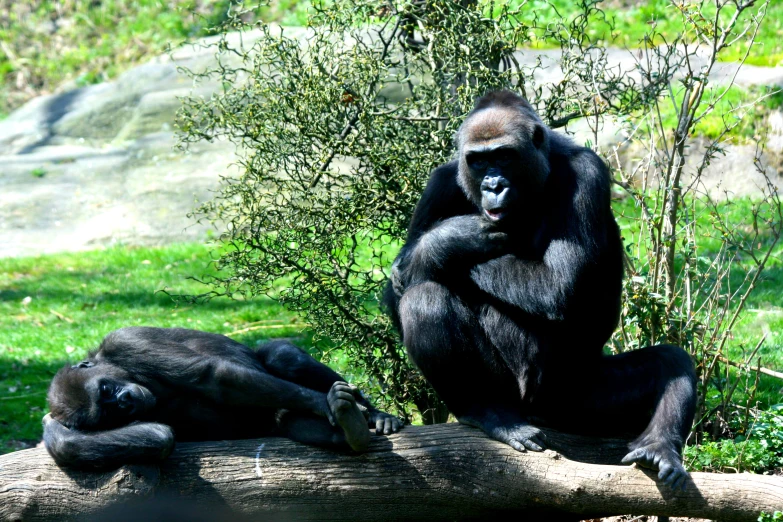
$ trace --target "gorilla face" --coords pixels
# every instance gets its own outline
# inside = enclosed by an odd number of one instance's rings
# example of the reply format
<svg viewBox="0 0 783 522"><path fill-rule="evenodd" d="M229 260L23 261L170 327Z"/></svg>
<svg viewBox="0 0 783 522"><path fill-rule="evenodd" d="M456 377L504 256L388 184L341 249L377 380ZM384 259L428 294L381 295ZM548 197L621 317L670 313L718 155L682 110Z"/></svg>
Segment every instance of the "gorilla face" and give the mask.
<svg viewBox="0 0 783 522"><path fill-rule="evenodd" d="M55 376L49 391L50 409L54 418L69 428L81 430L102 430L126 424L140 418L155 406L156 400L154 395L147 387L131 381L128 373L109 364L86 361L73 366L64 368Z"/></svg>
<svg viewBox="0 0 783 522"><path fill-rule="evenodd" d="M494 222L506 221L521 214L525 207L535 202L536 197L541 193L549 171L548 154L548 139L545 128L536 117L530 115L524 108L502 106L477 109L469 116L458 133L457 142L459 153L459 173L458 182L469 199L482 209L485 217Z"/></svg>
<svg viewBox="0 0 783 522"><path fill-rule="evenodd" d="M108 377L96 376L84 385L93 398L93 408L96 413L94 417L97 421L97 425L104 426L112 426L126 424L131 420L139 418L145 412L153 407L156 401L154 395L146 388L136 383L119 381Z"/></svg>
<svg viewBox="0 0 783 522"><path fill-rule="evenodd" d="M513 211L519 197L518 184L514 182L515 178L514 166L518 164L519 160L517 151L510 146L484 150L474 150L466 154L466 162L469 169L472 182L479 185L481 196L481 206L486 217L493 221L500 221Z"/></svg>

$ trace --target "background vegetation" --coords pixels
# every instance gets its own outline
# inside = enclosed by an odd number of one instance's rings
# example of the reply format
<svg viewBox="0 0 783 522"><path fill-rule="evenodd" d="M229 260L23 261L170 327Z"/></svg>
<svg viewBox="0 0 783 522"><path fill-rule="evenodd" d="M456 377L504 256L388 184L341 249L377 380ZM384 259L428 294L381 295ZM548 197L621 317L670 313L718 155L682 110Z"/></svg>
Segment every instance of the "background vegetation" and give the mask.
<svg viewBox="0 0 783 522"><path fill-rule="evenodd" d="M204 209L205 215L239 219L224 245L177 245L156 249L116 248L88 253L0 260L0 438L6 451L39 438L46 386L57 367L84 355L106 332L123 325L191 326L230 335L251 345L268 337L299 336L299 342L369 387L376 397L414 419L439 420L437 403L407 363L393 333L378 312L376 297L429 167L448 158L451 133L479 91L529 73L510 68L501 76L487 69L509 50L499 43L572 48L577 85L582 50L607 43L643 48L645 33L653 44L677 39L685 26L669 1L608 4L605 14L588 11L589 25L580 25L576 2L514 2L492 11L496 20L513 15L519 24L499 27L468 14L450 24L471 26L470 56L459 38L438 34L434 51L415 50L408 67L434 82L408 86L417 96L395 98L388 84L404 84L418 74L385 68L373 60L344 55L345 47L319 47L323 69L308 69L292 44L267 49L267 58L279 58L285 64L288 83L273 81L252 63L246 64L259 80L250 88L228 89L216 106L190 105L185 132L194 140L226 132L252 136L242 143L256 152L242 159L249 175L240 185L227 182L223 199ZM339 11L341 2L316 10L303 2L274 5L231 21L226 2L135 1L7 2L0 4L0 86L6 112L33 95L50 92L69 80L68 88L111 78L133 63L160 52L168 44L203 35L215 23L236 27L257 18L305 24L309 12L327 35L382 21L389 15L368 2L353 3L351 11ZM626 310L626 323L638 343L656 342L674 335L703 361L705 353L775 369L783 368L780 244L767 232L775 230L774 216L758 212L758 201L738 200L712 208L707 201L687 203L681 230L699 230L670 269L716 283L729 282L734 290L759 269L754 256L738 247L751 243L769 254L738 319L729 327L702 315L698 324L671 320L684 310L680 291L667 296L652 285L651 244L642 244L647 222L638 195L618 185L615 208L631 250L637 252L637 279L628 278L629 304L635 294L645 296L641 305ZM719 363L703 381L702 444L687 451L694 469L773 470L783 463L783 425L774 405L781 402L781 380ZM781 95L732 87L690 130L690 135L739 142L759 139L765 114L781 104ZM602 110L641 119L652 112L667 132L649 139L671 140L683 114L678 104L692 95L676 85L670 96L654 81L643 90L606 76L602 85L616 94L617 107ZM769 65L782 61L783 4L771 3L748 62ZM590 114L592 100L577 89L546 97L534 88L528 94L551 122L571 113ZM752 215L768 217L762 236L745 236L727 241L722 232L743 229ZM176 304L162 289L178 294L230 293L235 299L216 297L203 304ZM315 167L286 187L273 166L291 169L305 162ZM723 116L735 108L762 97L727 133ZM347 142L336 139L353 118L363 133ZM730 312L738 310L730 292L718 291L715 301ZM720 346L712 341L707 352L696 353L708 330L717 332ZM730 271L717 278L702 261L717 260ZM268 120L276 114L263 100L275 100L291 119ZM640 195L663 209L669 192ZM719 56L733 61L746 50L741 42ZM471 71L469 75L433 76L432 62L442 71ZM424 23L428 30L445 22L436 11ZM331 169L330 151L335 151L345 170ZM345 304L358 322L349 322L336 305ZM651 335L648 325L676 324ZM710 87L702 95L708 100L723 92ZM652 96L623 99L632 89ZM256 194L236 208L229 203L249 194ZM190 276L220 284L216 287L186 279ZM280 127L256 125L264 121L281 121ZM386 105L371 106L379 92ZM304 86L309 97L291 97ZM290 126L310 131L297 137ZM303 144L321 143L312 153ZM572 42L574 32L586 38ZM765 333L764 342L748 357Z"/></svg>
<svg viewBox="0 0 783 522"><path fill-rule="evenodd" d="M165 51L169 47L208 34L210 28L224 21L231 0L32 0L21 2L14 0L0 0L0 118L34 96L108 80L135 63ZM635 48L653 25L663 38L672 39L684 29L681 19L673 15L670 0L649 1L609 2L602 6L615 28L601 26L591 31L596 39L621 47ZM783 2L773 2L756 39L758 47L747 59L750 64L773 66L783 62ZM276 0L254 11L253 16L287 25L306 25L310 2L306 0ZM537 1L527 3L526 21L530 22L534 16L542 22L571 17L578 11L576 3L569 0ZM533 46L550 47L555 44L534 34L529 44ZM720 57L728 62L739 59L742 48L738 47ZM513 7L523 0L512 0L509 4Z"/></svg>

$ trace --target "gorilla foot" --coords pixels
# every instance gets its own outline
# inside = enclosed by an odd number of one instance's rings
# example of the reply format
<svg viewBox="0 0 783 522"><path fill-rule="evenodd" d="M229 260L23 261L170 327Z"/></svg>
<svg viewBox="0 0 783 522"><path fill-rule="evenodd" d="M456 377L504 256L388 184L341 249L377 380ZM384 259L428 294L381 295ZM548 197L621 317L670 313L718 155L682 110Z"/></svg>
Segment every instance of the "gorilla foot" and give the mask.
<svg viewBox="0 0 783 522"><path fill-rule="evenodd" d="M527 450L538 451L543 451L546 447L544 433L536 427L525 423L519 423L508 426L500 426L495 428L490 435L494 438L509 445L515 449L523 452Z"/></svg>
<svg viewBox="0 0 783 522"><path fill-rule="evenodd" d="M328 418L332 424L342 428L347 443L354 451L361 452L366 451L369 445L370 437L367 420L356 402L355 394L360 393L356 387L345 382L335 382L327 395L327 401L331 414Z"/></svg>
<svg viewBox="0 0 783 522"><path fill-rule="evenodd" d="M657 442L653 443L641 445L627 454L622 460L622 464L630 464L635 463L639 466L649 469L658 471L658 479L673 489L680 489L684 491L686 487L686 483L689 475L683 466L680 454L673 448L671 444L663 442Z"/></svg>
<svg viewBox="0 0 783 522"><path fill-rule="evenodd" d="M463 416L458 419L460 423L480 428L488 435L494 439L507 444L519 451L524 452L527 450L536 451L543 451L546 447L546 436L540 429L525 422L521 421L507 423L499 419L492 414L482 420L469 416Z"/></svg>

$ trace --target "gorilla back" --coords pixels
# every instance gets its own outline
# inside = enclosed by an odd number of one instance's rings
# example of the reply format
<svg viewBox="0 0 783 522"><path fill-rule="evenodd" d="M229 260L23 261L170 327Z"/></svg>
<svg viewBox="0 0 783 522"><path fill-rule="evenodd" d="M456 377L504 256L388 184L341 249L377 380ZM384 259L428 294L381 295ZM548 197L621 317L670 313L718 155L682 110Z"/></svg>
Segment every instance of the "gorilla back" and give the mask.
<svg viewBox="0 0 783 522"><path fill-rule="evenodd" d="M534 422L580 433L618 434L629 431L637 436L625 460L660 469L660 477L676 487L687 477L679 457L692 421L695 401L695 375L689 356L678 347L658 346L610 357L602 352L619 319L624 250L611 209L609 171L596 154L547 129L525 99L507 91L490 93L479 100L456 135L457 159L434 170L411 220L407 240L394 263L385 301L409 354L460 422L480 427L491 436L521 450L540 450L546 445Z"/></svg>

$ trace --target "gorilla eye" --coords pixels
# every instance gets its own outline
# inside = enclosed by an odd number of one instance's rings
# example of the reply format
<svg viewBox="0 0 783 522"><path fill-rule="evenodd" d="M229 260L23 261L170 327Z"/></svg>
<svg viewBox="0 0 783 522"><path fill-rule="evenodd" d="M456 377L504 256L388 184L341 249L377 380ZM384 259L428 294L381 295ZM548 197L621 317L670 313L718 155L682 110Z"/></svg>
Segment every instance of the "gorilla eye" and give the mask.
<svg viewBox="0 0 783 522"><path fill-rule="evenodd" d="M470 168L474 170L482 170L486 168L488 163L486 159L483 155L473 154L467 157L467 162Z"/></svg>
<svg viewBox="0 0 783 522"><path fill-rule="evenodd" d="M106 383L102 383L99 389L101 398L110 398L113 394L113 387L110 385Z"/></svg>

